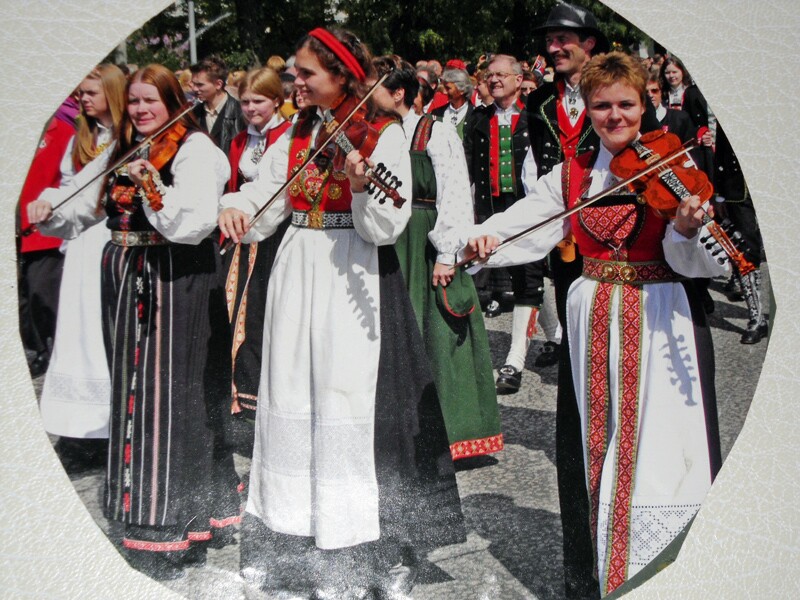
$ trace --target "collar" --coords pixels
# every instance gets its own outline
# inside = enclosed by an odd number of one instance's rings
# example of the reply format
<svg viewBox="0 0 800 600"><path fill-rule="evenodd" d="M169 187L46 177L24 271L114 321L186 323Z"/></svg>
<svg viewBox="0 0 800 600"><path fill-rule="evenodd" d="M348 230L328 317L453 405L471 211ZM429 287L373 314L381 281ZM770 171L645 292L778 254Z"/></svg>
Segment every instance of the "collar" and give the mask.
<svg viewBox="0 0 800 600"><path fill-rule="evenodd" d="M267 124L259 131L256 127L249 123L247 129L247 134L251 136L260 137L265 137L268 131L275 128L282 123L283 119L280 114L276 111L273 116Z"/></svg>
<svg viewBox="0 0 800 600"><path fill-rule="evenodd" d="M403 117L402 122L402 126L407 139L411 140L410 139L414 134L415 129L419 121L422 117L422 115L419 115L412 109Z"/></svg>
<svg viewBox="0 0 800 600"><path fill-rule="evenodd" d="M228 98L227 92L224 92L219 100L215 106L209 108L208 104L204 103L205 112L212 115L218 115Z"/></svg>

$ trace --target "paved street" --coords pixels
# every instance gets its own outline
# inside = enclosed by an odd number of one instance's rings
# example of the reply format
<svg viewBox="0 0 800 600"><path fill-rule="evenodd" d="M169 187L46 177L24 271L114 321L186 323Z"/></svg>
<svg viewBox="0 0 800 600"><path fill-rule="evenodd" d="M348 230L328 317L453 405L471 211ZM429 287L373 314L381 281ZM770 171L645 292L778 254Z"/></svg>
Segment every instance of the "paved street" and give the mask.
<svg viewBox="0 0 800 600"><path fill-rule="evenodd" d="M500 396L501 409L506 445L504 450L474 469L458 471L458 483L469 534L466 543L436 550L423 561L420 577L412 595L417 600L514 599L531 598L550 599L563 597L561 562L562 545L556 484L555 451L555 403L557 367L535 368L532 364L544 340L537 337L529 352L522 388L517 394ZM747 321L744 302L730 303L721 293L724 280L714 280L711 290L717 308L710 317L716 351L717 386L723 457L727 456L743 423L756 386L767 345L765 341L753 346L740 345L739 338ZM210 550L205 567L187 568L185 578L163 584L188 598L244 598L243 584L238 576L238 546L234 545L220 550ZM97 470L71 475L73 483L100 527L116 542L120 537L120 526L106 522L98 508L102 497L102 471ZM501 366L510 338L510 312L487 321L495 368ZM237 456L237 468L242 474L248 469L249 461Z"/></svg>

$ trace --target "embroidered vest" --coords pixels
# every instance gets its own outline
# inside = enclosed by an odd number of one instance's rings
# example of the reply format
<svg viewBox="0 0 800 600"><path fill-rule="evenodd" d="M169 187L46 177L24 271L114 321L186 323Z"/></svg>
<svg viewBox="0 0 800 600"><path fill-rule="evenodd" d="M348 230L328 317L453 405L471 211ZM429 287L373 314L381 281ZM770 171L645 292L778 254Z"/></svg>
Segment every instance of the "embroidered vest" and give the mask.
<svg viewBox="0 0 800 600"><path fill-rule="evenodd" d="M105 210L108 218L106 223L107 227L113 231L155 231L154 227L149 222L142 208L142 199L137 192L140 188L129 179L126 165L119 168L108 177L106 185ZM171 167L178 152L158 171L164 186L170 186L173 182ZM189 129L181 141L181 145L194 132Z"/></svg>
<svg viewBox="0 0 800 600"><path fill-rule="evenodd" d="M651 208L638 202L635 197L613 196L570 216L572 232L583 256L604 260L640 262L664 260L662 242L667 222ZM591 169L596 157L595 153L589 152L565 161L562 168L562 189L566 208L572 208L588 189L591 181Z"/></svg>

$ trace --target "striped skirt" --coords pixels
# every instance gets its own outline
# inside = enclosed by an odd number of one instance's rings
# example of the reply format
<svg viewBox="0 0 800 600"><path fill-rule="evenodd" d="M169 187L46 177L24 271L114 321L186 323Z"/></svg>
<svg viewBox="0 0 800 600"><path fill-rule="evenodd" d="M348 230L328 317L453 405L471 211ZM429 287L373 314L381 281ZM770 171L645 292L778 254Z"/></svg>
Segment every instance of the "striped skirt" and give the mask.
<svg viewBox="0 0 800 600"><path fill-rule="evenodd" d="M222 423L230 387L230 346L223 290L218 276L219 258L212 240L204 240L199 246L175 245L125 248L108 243L102 258L102 279L104 332L111 376L111 416L109 456L105 503L106 517L127 524L123 546L133 550L186 551L192 541L210 541L214 530L239 521L238 481L231 456L222 439Z"/></svg>

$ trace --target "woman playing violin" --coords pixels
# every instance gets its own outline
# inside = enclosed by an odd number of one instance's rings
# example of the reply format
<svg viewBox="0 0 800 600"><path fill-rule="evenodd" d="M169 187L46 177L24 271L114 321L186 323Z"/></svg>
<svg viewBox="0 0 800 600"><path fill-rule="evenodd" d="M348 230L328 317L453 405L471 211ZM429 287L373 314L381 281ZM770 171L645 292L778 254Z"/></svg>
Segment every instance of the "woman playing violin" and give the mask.
<svg viewBox="0 0 800 600"><path fill-rule="evenodd" d="M601 593L609 594L654 558L695 515L720 465L712 347L703 312L691 282L685 278L718 276L726 271L701 243L704 214L699 196L691 195L678 202L673 221L630 195L610 197L491 254L501 240L575 205L580 198L591 196L619 181L609 169L613 159L637 140L645 99L646 75L635 59L614 52L596 57L584 68L580 86L593 126L602 143L598 151L567 161L539 180L530 194L510 209L478 226L465 251L488 259L488 267L529 262L546 255L571 229L584 257L583 275L569 289L567 311L573 378L581 419L592 538L595 544Z"/></svg>
<svg viewBox="0 0 800 600"><path fill-rule="evenodd" d="M67 471L84 464L105 465L110 411L110 380L103 338L100 269L102 252L111 235L104 223L98 223L74 239L62 244L61 250L65 253L64 268L59 295L59 309L51 361L42 390L40 405L43 424L49 433L60 436L56 449ZM99 64L85 77L79 87L81 114L76 135L71 139L61 163L61 185L66 186L72 177L107 147L124 114L126 78L119 68L110 64ZM44 198L57 192L53 190L45 193Z"/></svg>
<svg viewBox="0 0 800 600"><path fill-rule="evenodd" d="M127 109L111 147L83 168L61 192L65 196L97 178L95 182L55 213L46 199L29 209L31 220L46 232L69 238L104 218L112 234L102 256L102 301L105 340L111 378L111 415L108 467L104 508L107 518L124 523L123 547L131 564L157 578L179 577L185 561L203 560L207 543L218 534L231 537L230 525L239 520L238 482L230 453L226 455L219 441L219 414L230 387L229 333L218 269L221 265L213 236L219 199L230 172L226 158L187 113L140 157L116 169L107 177L97 177L136 144L137 138L159 132L183 107L183 92L171 71L157 64L136 71L126 87Z"/></svg>
<svg viewBox="0 0 800 600"><path fill-rule="evenodd" d="M272 589L312 585L317 597L359 597L373 587L378 595L407 591L413 582L415 552L435 542L448 543L462 536L462 520L446 435L424 349L392 245L407 225L411 211L410 201L398 207L366 190L364 147L346 153L332 145L322 162L301 165L314 148L325 143L322 121L345 121L337 108L364 97L372 68L369 50L350 32L316 29L302 39L296 52L297 94L305 106L294 126L266 151L257 180L222 198L221 231L235 241L256 242L272 234L282 220L291 214L292 224L278 249L267 293L263 355L249 493L242 539L242 575L250 584ZM361 132L367 124L379 133L368 163L383 163L402 183L401 192L411 187L410 169L402 126L393 119L371 120L368 113L351 127ZM300 168L302 174L248 231L249 217Z"/></svg>

